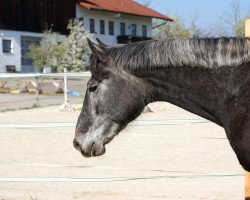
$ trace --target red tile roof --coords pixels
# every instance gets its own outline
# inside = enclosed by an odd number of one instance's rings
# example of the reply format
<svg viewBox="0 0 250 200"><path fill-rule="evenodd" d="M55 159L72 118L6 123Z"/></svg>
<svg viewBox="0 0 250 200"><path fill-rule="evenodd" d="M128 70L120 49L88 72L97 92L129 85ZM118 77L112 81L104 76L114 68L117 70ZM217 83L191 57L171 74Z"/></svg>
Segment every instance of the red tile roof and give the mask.
<svg viewBox="0 0 250 200"><path fill-rule="evenodd" d="M78 2L80 3L79 4L85 8L89 9L102 10L114 12L130 14L135 15L148 17L162 19L170 21L174 21L170 17L166 16L155 11L132 0L82 0Z"/></svg>

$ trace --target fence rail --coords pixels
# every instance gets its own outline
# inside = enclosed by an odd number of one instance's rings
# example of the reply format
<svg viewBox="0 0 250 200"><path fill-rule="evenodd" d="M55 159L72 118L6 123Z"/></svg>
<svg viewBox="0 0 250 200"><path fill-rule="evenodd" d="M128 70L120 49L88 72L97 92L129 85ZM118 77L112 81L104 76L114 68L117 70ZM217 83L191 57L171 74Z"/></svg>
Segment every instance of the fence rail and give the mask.
<svg viewBox="0 0 250 200"><path fill-rule="evenodd" d="M70 77L90 77L91 75L91 73L89 72L81 72L77 73L73 72L75 73L33 73L27 74L11 73L0 73L0 78L27 78L44 77L65 77L63 76Z"/></svg>
<svg viewBox="0 0 250 200"><path fill-rule="evenodd" d="M40 86L38 80L38 78L47 77L52 77L57 78L55 77L60 77L64 79L64 101L60 108L60 109L65 111L69 110L73 110L71 106L70 106L68 102L67 89L67 78L70 77L90 77L92 73L88 72L81 72L75 73L77 72L72 73L68 73L64 72L66 73L32 73L28 74L10 73L0 73L0 82L1 80L1 79L20 78L34 78L35 80L35 85L34 83L36 90L37 100L39 100L39 94ZM5 79L4 83L6 84L6 80Z"/></svg>

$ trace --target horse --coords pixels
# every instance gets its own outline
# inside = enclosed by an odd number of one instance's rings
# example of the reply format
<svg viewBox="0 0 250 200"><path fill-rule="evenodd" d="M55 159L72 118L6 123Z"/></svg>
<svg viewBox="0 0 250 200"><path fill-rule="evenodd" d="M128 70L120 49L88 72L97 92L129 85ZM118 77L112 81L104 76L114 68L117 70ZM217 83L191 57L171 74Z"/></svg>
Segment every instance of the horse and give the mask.
<svg viewBox="0 0 250 200"><path fill-rule="evenodd" d="M211 121L224 128L229 142L237 157L240 164L246 171L250 173L250 39L238 38L211 38L191 39L170 38L163 40L150 40L120 45L108 46L101 42L95 43L88 39L88 44L92 52L90 59L90 69L92 75L88 83L84 101L84 107L80 114L77 122L73 144L76 149L80 151L82 155L86 157L99 156L105 153L105 146L131 122L141 114L147 104L158 101L165 101L171 103Z"/></svg>

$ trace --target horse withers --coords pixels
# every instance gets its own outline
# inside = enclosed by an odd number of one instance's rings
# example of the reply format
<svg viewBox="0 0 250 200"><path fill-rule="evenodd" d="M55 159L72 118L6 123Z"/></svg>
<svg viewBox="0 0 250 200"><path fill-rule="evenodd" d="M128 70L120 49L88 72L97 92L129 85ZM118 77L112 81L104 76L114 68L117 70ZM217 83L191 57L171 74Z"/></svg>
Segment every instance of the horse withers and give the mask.
<svg viewBox="0 0 250 200"><path fill-rule="evenodd" d="M105 153L105 145L109 142L132 121L140 115L146 105L152 102L161 101L169 102L207 119L225 128L227 137L240 163L245 170L250 172L250 39L225 38L185 39L170 38L162 41L152 40L109 47L103 44L98 44L88 41L92 53L90 61L90 68L92 75L89 81L84 101L84 107L79 117L75 134L74 145L85 157L99 156Z"/></svg>

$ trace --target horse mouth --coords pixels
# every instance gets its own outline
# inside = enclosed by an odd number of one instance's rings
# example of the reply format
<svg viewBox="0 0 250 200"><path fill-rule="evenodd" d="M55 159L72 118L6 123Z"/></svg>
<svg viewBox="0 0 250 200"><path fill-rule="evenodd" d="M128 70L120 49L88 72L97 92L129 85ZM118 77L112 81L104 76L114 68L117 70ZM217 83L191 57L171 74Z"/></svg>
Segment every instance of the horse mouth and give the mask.
<svg viewBox="0 0 250 200"><path fill-rule="evenodd" d="M83 151L80 153L85 157L95 157L103 155L106 151L106 149L104 145L98 145L94 143L93 143L89 149L88 153L86 153Z"/></svg>
<svg viewBox="0 0 250 200"><path fill-rule="evenodd" d="M98 144L94 142L93 141L90 145L89 144L87 148L83 148L82 145L81 145L76 141L78 140L74 140L73 142L73 146L76 147L74 148L81 152L82 156L87 157L85 158L100 156L104 154L106 150L105 145Z"/></svg>

